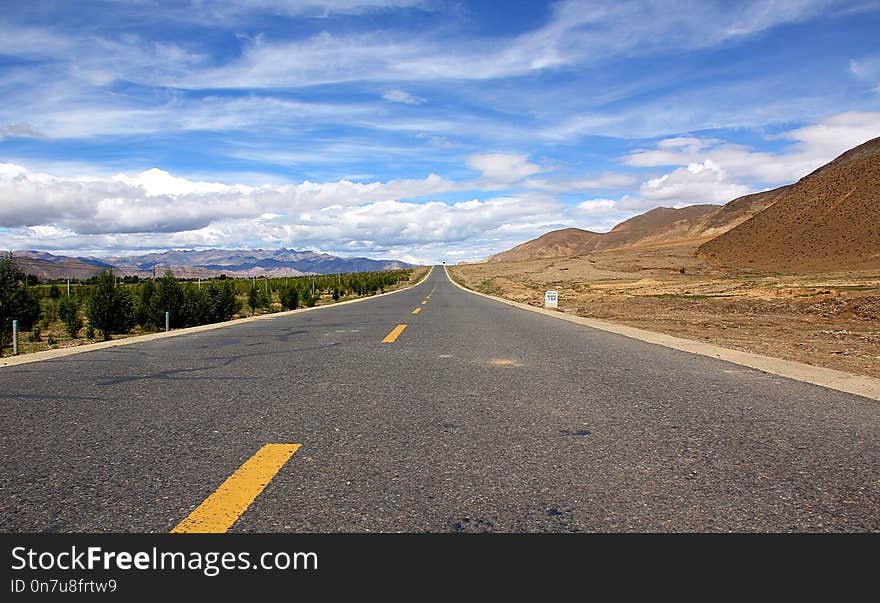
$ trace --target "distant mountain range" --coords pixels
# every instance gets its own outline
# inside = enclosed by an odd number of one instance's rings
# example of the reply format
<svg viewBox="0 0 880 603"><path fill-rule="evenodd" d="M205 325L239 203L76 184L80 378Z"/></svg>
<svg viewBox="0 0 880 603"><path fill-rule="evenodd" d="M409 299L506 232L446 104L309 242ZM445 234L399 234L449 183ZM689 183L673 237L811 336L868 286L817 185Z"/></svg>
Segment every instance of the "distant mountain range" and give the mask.
<svg viewBox="0 0 880 603"><path fill-rule="evenodd" d="M88 257L71 257L31 250L19 250L12 253L23 270L42 279L69 278L87 278L107 269L123 275L151 276L154 272L158 277L170 269L181 278L208 278L223 274L233 277L268 276L278 277L388 270L410 267L408 263L392 260L375 260L367 258L346 258L307 251L299 251L281 248L277 250L233 250L213 249L197 251L193 250L178 250L134 256L119 256L102 258Z"/></svg>
<svg viewBox="0 0 880 603"><path fill-rule="evenodd" d="M580 256L604 250L690 244L698 256L719 267L788 272L804 272L878 268L880 263L880 137L856 147L790 185L737 198L724 205L694 205L678 209L658 207L621 223L605 234L572 228L553 231L488 258L488 262L511 262L553 257Z"/></svg>

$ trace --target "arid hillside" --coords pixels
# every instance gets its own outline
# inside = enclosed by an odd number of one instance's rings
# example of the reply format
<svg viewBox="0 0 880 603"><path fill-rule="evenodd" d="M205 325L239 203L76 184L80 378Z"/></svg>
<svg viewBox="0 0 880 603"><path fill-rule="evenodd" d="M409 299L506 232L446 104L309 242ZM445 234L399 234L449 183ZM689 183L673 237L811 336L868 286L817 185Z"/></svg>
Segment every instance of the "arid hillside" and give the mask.
<svg viewBox="0 0 880 603"><path fill-rule="evenodd" d="M553 231L488 258L489 262L519 262L537 259L580 256L607 250L690 244L698 257L716 268L764 272L805 273L880 268L880 137L852 149L793 184L737 198L724 205L695 205L682 208L656 208L620 223L606 234L571 228Z"/></svg>
<svg viewBox="0 0 880 603"><path fill-rule="evenodd" d="M701 245L697 253L715 266L782 272L808 272L880 268L880 137L851 150L784 190L769 207L738 226Z"/></svg>
<svg viewBox="0 0 880 603"><path fill-rule="evenodd" d="M705 204L676 208L659 207L620 223L607 233L598 233L575 228L570 228L553 231L488 258L488 262L513 262L555 257L578 256L604 250L691 243L694 247L744 222L773 203L788 187L740 197L723 206Z"/></svg>

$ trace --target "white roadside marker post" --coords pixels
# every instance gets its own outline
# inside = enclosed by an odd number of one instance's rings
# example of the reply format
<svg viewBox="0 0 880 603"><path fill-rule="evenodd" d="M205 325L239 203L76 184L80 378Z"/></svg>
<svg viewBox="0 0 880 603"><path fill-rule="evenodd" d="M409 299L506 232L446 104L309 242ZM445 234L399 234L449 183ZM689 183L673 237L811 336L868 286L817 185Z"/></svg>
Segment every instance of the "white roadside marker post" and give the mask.
<svg viewBox="0 0 880 603"><path fill-rule="evenodd" d="M545 291L544 308L558 308L558 291L552 290Z"/></svg>
<svg viewBox="0 0 880 603"><path fill-rule="evenodd" d="M166 311L165 314L165 330L167 333L170 329L170 311Z"/></svg>
<svg viewBox="0 0 880 603"><path fill-rule="evenodd" d="M18 340L18 320L12 320L13 342L13 355L18 355L19 351Z"/></svg>

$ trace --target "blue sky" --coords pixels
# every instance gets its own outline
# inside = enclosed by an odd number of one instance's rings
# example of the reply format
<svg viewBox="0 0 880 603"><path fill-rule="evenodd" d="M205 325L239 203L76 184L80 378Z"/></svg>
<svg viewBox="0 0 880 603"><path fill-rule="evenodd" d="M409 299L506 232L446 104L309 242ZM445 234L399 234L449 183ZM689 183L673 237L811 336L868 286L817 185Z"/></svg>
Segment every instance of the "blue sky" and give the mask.
<svg viewBox="0 0 880 603"><path fill-rule="evenodd" d="M0 30L0 247L105 256L175 248L282 247L415 261L476 260L558 227L573 226L600 231L653 207L725 202L739 195L792 182L847 149L880 134L880 1L698 2L657 1L457 2L438 0L343 0L336 2L269 0L120 1L3 3Z"/></svg>

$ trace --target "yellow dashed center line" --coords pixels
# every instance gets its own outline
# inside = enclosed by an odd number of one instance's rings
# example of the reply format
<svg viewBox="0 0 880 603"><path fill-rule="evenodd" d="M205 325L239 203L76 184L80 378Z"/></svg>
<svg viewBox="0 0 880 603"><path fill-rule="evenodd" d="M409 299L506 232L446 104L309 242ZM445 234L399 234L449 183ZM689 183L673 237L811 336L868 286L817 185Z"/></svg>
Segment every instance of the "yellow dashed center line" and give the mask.
<svg viewBox="0 0 880 603"><path fill-rule="evenodd" d="M171 533L225 533L247 509L281 468L300 447L300 444L266 444L232 474L186 518L173 529Z"/></svg>
<svg viewBox="0 0 880 603"><path fill-rule="evenodd" d="M420 303L423 305L427 304L427 300L425 300Z"/></svg>
<svg viewBox="0 0 880 603"><path fill-rule="evenodd" d="M399 336L407 326L406 324L399 324L381 341L384 343L393 343Z"/></svg>
<svg viewBox="0 0 880 603"><path fill-rule="evenodd" d="M417 314L421 311L422 307L421 309L420 307L415 309L412 312L412 314Z"/></svg>

